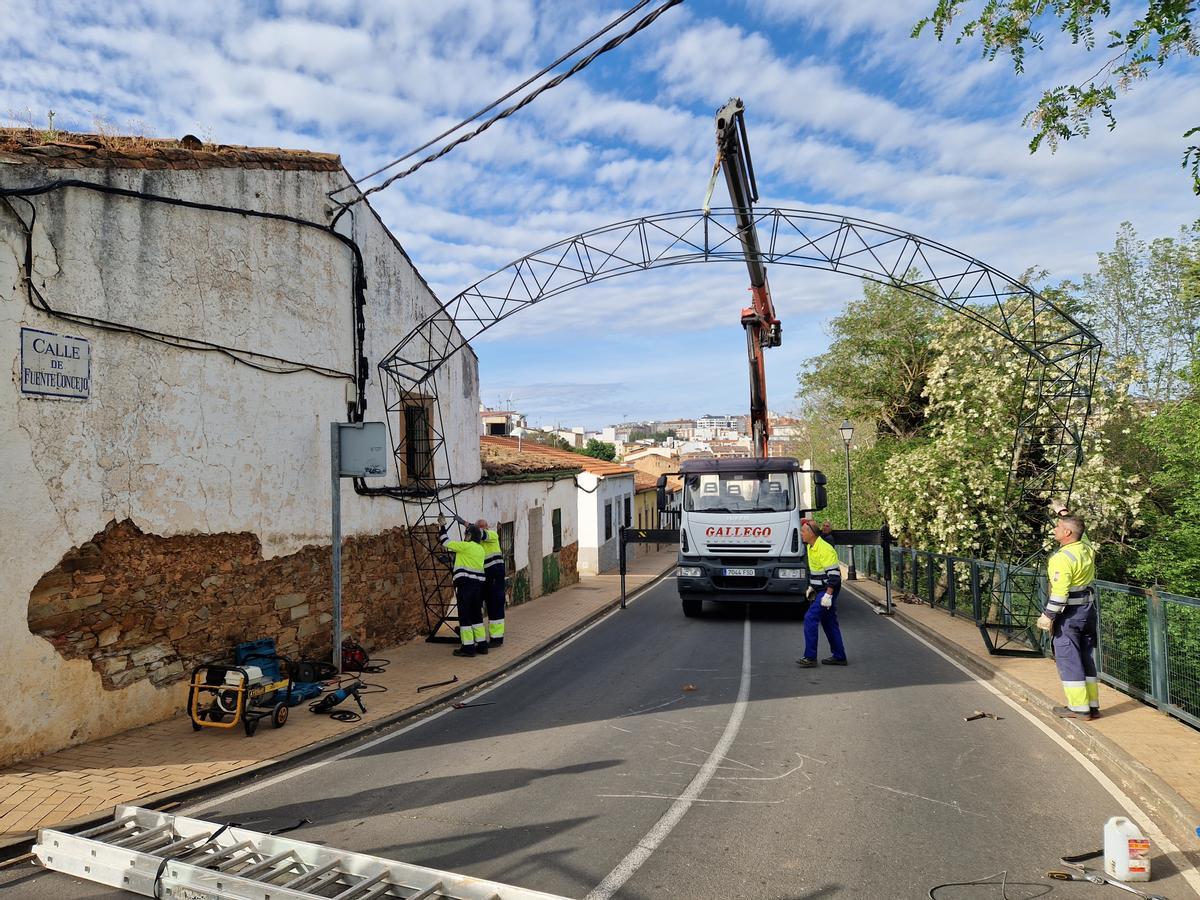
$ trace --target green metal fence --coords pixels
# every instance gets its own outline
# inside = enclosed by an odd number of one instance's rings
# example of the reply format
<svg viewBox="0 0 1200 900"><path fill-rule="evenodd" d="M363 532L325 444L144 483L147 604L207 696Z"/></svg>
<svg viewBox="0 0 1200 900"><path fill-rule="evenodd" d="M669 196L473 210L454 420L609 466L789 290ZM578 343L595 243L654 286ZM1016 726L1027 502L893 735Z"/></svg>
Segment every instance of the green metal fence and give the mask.
<svg viewBox="0 0 1200 900"><path fill-rule="evenodd" d="M1200 729L1200 599L1100 580L1096 584L1100 615L1098 668L1102 681ZM982 619L981 600L993 582L993 562L905 548L892 547L893 589L910 594L931 605L977 622ZM852 550L859 575L883 578L883 559L881 547L838 547L841 562L848 564ZM1046 598L1046 573L1023 569L1012 574L1037 580L1042 601Z"/></svg>

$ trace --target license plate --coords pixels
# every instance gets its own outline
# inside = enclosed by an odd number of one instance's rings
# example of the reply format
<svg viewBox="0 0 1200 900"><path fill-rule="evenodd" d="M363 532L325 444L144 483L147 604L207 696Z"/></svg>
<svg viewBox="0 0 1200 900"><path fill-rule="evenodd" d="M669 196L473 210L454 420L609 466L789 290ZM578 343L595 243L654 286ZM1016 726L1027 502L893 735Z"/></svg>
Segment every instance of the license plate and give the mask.
<svg viewBox="0 0 1200 900"><path fill-rule="evenodd" d="M725 576L738 577L752 577L756 575L756 570L752 568L725 568L723 572Z"/></svg>

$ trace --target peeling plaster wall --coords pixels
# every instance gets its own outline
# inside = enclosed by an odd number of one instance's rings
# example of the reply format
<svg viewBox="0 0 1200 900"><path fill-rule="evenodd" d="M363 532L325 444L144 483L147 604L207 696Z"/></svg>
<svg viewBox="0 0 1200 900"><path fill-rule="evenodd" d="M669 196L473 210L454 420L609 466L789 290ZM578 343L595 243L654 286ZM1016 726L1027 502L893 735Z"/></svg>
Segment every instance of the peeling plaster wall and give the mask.
<svg viewBox="0 0 1200 900"><path fill-rule="evenodd" d="M88 660L66 661L49 642L30 633L26 619L32 588L71 551L113 522L127 519L154 536L252 532L267 559L329 542L329 424L345 419L345 382L308 373L277 375L255 371L216 353L202 353L59 320L28 305L21 282L24 238L11 212L0 203L0 356L9 362L11 381L0 402L0 448L5 524L0 531L0 677L13 688L0 708L0 762L45 752L167 717L182 705L181 687L156 688L146 681L107 691ZM351 252L330 236L295 225L71 190L38 196L33 279L52 307L348 371L352 370ZM281 213L328 222L328 192L346 177L342 173L230 169L186 171L50 170L36 166L0 164L0 187L43 184L60 177L89 178L115 186L209 203ZM375 364L418 320L436 309L436 300L374 214L362 205L348 224L363 253L367 292L365 352L370 363L367 420L383 419ZM20 327L88 338L91 346L92 394L86 401L36 399L20 396ZM436 385L456 482L479 479L477 365L470 350L438 373ZM358 497L343 483L342 525L345 536L377 533L405 523L400 502Z"/></svg>

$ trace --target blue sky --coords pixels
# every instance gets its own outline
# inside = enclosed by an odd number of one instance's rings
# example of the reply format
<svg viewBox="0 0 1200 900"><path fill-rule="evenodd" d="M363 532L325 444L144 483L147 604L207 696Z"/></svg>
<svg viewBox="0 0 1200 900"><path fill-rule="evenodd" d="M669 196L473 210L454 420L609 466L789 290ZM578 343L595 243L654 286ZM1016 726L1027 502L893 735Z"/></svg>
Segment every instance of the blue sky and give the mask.
<svg viewBox="0 0 1200 900"><path fill-rule="evenodd" d="M1030 157L1021 118L1045 88L1087 77L1102 58L1048 34L1047 51L1031 55L1025 77L1015 77L1006 61L981 61L976 48L907 37L934 0L686 0L651 27L506 122L371 199L443 300L538 247L626 218L701 206L713 155L713 111L731 96L743 97L763 206L825 210L872 219L935 239L1013 274L1038 265L1055 281L1087 271L1126 219L1145 237L1170 235L1199 212L1178 161L1200 100L1196 60L1176 62L1119 99L1119 128ZM5 0L0 25L0 115L14 123L55 110L58 127L94 131L97 118L115 130L339 152L352 175L368 172L478 109L633 4L569 0L282 0L258 3L115 0L107 4L42 0ZM744 411L747 389L744 340L737 314L746 301L746 271L737 265L707 264L633 275L565 294L499 325L477 342L484 402L515 404L536 423L597 426L624 420ZM852 279L823 272L772 269L772 291L784 328L784 346L767 353L771 406L783 412L795 408L795 374L807 358L826 349L826 325L861 289ZM1136 7L1117 8L1118 23ZM727 203L721 184L713 204Z"/></svg>

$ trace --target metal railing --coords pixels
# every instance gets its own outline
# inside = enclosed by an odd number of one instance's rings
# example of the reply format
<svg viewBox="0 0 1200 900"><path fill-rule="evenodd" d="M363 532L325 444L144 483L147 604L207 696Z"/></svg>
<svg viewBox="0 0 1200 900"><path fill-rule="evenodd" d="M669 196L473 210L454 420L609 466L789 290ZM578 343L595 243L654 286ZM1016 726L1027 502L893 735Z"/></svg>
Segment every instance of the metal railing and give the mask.
<svg viewBox="0 0 1200 900"><path fill-rule="evenodd" d="M1153 706L1200 729L1200 599L1167 592L1098 580L1096 584L1100 616L1098 666L1101 681ZM910 594L936 608L978 622L983 618L981 605L994 581L994 562L906 548L892 547L893 589ZM858 574L883 578L883 559L880 547L837 547L842 563L848 563L852 549ZM1046 573L1023 569L1011 574L1037 579L1042 600L1046 597Z"/></svg>

